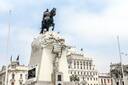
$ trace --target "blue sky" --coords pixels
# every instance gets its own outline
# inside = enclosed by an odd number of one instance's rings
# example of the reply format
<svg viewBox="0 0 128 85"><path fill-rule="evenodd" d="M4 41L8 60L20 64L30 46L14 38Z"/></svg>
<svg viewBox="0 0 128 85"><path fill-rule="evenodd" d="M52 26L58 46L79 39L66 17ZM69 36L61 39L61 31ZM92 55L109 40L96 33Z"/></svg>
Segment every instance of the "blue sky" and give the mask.
<svg viewBox="0 0 128 85"><path fill-rule="evenodd" d="M109 64L112 62L119 62L117 43L116 36L118 35L120 36L121 52L128 53L128 23L127 25L128 19L128 10L127 12L128 6L128 1L126 0L72 0L20 0L0 0L0 30L1 28L0 35L0 58L2 59L0 63L0 66L4 65L9 62L8 61L11 55L12 55L14 60L19 54L22 64L28 64L31 52L31 43L34 37L38 36L40 29L43 11L47 8L51 9L54 7L58 8L57 9L57 14L55 17L55 31L60 33L65 38L68 43L74 46L78 49L83 48L85 53L94 59L94 63L96 64L96 68L101 72L105 72L109 71ZM9 43L9 52L7 56L7 41L8 25L10 19L11 29ZM123 59L123 63L128 63L128 59L127 56L122 55ZM10 16L9 15L9 10L13 10Z"/></svg>

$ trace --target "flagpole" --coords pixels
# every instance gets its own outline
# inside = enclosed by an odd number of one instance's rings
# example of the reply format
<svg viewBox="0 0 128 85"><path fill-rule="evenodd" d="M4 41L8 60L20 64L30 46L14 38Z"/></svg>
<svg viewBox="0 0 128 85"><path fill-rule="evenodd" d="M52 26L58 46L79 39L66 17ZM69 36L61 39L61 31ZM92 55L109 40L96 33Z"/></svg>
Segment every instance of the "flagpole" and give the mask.
<svg viewBox="0 0 128 85"><path fill-rule="evenodd" d="M123 85L124 81L124 73L122 61L122 57L121 53L120 46L119 36L117 36L118 48L120 60L121 68L122 75L121 78L123 78L119 81L121 81L120 84L121 85ZM124 83L124 85L125 85L125 84Z"/></svg>
<svg viewBox="0 0 128 85"><path fill-rule="evenodd" d="M10 21L11 17L11 10L9 10L9 15L8 22L8 26L7 39L7 49L6 47L7 51L7 58L9 55L9 46L10 34L10 23L11 19ZM8 64L9 64L7 60L6 68L5 81L5 85L8 85Z"/></svg>

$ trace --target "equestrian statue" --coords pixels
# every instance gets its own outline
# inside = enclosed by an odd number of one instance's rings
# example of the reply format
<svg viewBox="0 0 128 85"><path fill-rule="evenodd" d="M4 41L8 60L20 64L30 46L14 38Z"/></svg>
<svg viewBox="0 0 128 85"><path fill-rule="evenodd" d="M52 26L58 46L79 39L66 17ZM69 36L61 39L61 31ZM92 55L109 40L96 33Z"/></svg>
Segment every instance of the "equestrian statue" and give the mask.
<svg viewBox="0 0 128 85"><path fill-rule="evenodd" d="M56 8L53 8L50 12L49 9L45 9L47 10L45 12L44 10L43 17L41 25L41 32L39 33L43 33L45 31L43 30L48 31L49 31L49 28L52 27L52 32L54 30L54 26L55 26L53 17L56 15Z"/></svg>

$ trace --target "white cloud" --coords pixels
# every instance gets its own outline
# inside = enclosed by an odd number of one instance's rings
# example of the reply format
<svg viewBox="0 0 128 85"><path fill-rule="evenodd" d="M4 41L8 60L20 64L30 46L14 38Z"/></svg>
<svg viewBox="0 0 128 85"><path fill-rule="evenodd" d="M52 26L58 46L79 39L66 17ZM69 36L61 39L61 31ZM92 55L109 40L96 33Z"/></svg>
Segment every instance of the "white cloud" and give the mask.
<svg viewBox="0 0 128 85"><path fill-rule="evenodd" d="M9 10L13 8L12 4L11 4L4 0L0 0L0 13L4 12L8 12Z"/></svg>
<svg viewBox="0 0 128 85"><path fill-rule="evenodd" d="M104 12L98 14L96 13L91 13L79 11L76 11L72 8L62 8L67 10L62 10L63 14L62 12L63 15L62 15L62 20L64 21L60 21L63 23L62 26L65 26L65 29L76 34L81 36L85 36L90 38L91 36L95 37L92 39L96 39L96 37L103 36L101 37L112 35L110 36L115 36L119 34L119 35L128 36L128 32L127 34L128 28L128 23L127 25L128 19L128 13L127 8L128 10L128 5L124 3L126 3L127 2L122 2L122 4L115 4L113 3L114 6L109 7L103 11ZM63 18L63 17L67 17L65 18Z"/></svg>

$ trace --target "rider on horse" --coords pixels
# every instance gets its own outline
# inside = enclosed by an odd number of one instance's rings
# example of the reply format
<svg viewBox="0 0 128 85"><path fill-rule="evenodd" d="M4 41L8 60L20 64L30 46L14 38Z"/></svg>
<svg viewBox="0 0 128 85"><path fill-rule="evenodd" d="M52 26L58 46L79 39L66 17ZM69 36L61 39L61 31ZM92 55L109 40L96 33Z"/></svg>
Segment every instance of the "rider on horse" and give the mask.
<svg viewBox="0 0 128 85"><path fill-rule="evenodd" d="M53 18L56 14L56 8L54 8L49 12L48 8L43 14L43 17L41 29L42 29L40 33L43 33L44 29L46 29L46 31L49 31L49 29L52 25L52 30L54 30L54 19Z"/></svg>

